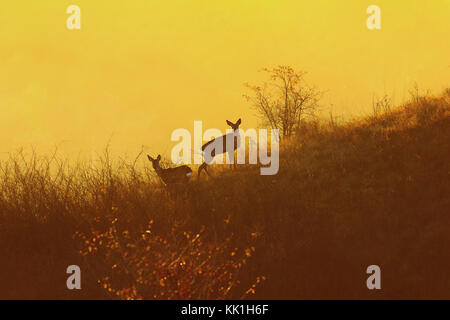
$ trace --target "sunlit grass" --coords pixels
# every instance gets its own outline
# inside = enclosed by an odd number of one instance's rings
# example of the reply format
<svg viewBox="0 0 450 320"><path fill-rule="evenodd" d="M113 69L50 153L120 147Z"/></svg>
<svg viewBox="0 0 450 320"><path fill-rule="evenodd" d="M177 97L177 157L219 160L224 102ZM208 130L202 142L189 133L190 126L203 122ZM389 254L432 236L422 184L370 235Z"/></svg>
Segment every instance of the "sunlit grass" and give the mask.
<svg viewBox="0 0 450 320"><path fill-rule="evenodd" d="M274 176L261 176L257 166L240 166L234 171L227 166L211 168L211 177L193 178L188 186L170 192L162 185L147 162L111 159L107 152L94 163L69 162L56 155L46 157L18 152L0 164L0 297L11 298L223 299L252 297L259 298L413 298L449 297L448 261L450 261L448 223L449 194L450 94L437 97L425 97L391 111L344 124L313 122L304 125L294 139L281 141L280 172ZM365 268L372 263L380 265L383 272L383 292L375 295L365 288ZM80 265L82 272L82 291L69 291L66 287L66 267L72 264Z"/></svg>

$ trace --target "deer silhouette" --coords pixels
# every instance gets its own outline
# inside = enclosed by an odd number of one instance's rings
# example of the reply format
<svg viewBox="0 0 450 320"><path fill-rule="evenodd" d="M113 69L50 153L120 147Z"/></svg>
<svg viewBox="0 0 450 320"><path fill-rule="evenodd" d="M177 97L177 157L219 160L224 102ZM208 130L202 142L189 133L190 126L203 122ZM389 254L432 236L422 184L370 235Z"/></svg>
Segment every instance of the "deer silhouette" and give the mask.
<svg viewBox="0 0 450 320"><path fill-rule="evenodd" d="M178 183L187 183L192 175L192 170L188 166L184 165L172 168L162 169L159 163L161 159L161 155L158 155L156 159L153 159L150 155L146 155L151 163L157 174L166 185L170 185Z"/></svg>
<svg viewBox="0 0 450 320"><path fill-rule="evenodd" d="M200 166L198 170L198 179L203 169L209 175L207 170L207 166L211 163L216 155L220 154L227 153L230 160L233 159L234 166L236 166L234 159L234 152L240 145L239 125L241 124L241 119L238 119L235 124L228 120L225 121L234 131L228 134L215 138L203 145L201 149L204 156L205 160ZM232 141L232 146L230 142L226 141ZM231 146L227 146L228 143Z"/></svg>

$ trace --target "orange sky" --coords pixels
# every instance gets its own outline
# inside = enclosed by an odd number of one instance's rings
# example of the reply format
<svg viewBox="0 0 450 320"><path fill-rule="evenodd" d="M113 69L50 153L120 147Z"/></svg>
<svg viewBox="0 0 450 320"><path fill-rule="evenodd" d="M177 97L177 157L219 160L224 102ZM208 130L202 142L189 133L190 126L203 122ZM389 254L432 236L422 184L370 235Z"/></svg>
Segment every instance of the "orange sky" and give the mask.
<svg viewBox="0 0 450 320"><path fill-rule="evenodd" d="M260 68L284 64L308 71L308 81L327 93L323 101L326 115L331 107L334 114L349 116L371 113L372 95L387 93L393 96L394 102L400 102L408 98L408 90L416 81L420 88L438 92L450 85L450 0L381 0L377 1L347 0L284 1L278 0L179 1L133 0L117 2L96 0L42 1L7 0L0 5L0 152L4 154L21 146L45 149L58 144L63 151L72 154L102 149L110 137L113 152L135 156L144 144L148 153L168 155L175 142L170 142L170 133L178 127L192 129L194 120L203 120L203 128L216 127L225 131L225 119L235 120L241 116L244 128L256 126L257 120L249 105L242 97L245 82L256 83L261 80ZM366 8L372 4L380 5L382 14L382 30L371 31L366 28ZM82 30L67 30L66 24L68 4L81 6Z"/></svg>

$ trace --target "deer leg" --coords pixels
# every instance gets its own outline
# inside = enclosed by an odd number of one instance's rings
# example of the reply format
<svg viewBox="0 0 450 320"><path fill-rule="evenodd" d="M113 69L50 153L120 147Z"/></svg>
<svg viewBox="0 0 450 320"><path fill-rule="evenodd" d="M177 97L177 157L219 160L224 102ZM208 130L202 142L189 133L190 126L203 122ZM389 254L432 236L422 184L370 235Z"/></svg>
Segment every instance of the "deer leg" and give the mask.
<svg viewBox="0 0 450 320"><path fill-rule="evenodd" d="M203 168L209 177L209 171L208 173L207 168L208 164L205 162L199 167L198 172L198 180L200 176L202 169L203 171Z"/></svg>
<svg viewBox="0 0 450 320"><path fill-rule="evenodd" d="M235 157L235 153L233 149L232 153L229 153L229 157L231 162L230 168L236 169L236 161L237 159Z"/></svg>
<svg viewBox="0 0 450 320"><path fill-rule="evenodd" d="M234 152L232 153L229 151L227 151L227 156L230 170L231 169L233 168L233 164L235 163L234 158Z"/></svg>
<svg viewBox="0 0 450 320"><path fill-rule="evenodd" d="M198 169L198 180L200 177L201 172L204 168L205 161Z"/></svg>

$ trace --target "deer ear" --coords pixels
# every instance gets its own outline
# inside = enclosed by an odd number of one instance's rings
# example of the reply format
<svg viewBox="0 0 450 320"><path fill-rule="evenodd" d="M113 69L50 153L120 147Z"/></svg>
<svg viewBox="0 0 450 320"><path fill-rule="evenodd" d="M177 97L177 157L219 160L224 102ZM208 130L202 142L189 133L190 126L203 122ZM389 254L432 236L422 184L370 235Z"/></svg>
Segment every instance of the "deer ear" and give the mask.
<svg viewBox="0 0 450 320"><path fill-rule="evenodd" d="M241 123L241 119L240 117L236 123L236 125L240 125Z"/></svg>
<svg viewBox="0 0 450 320"><path fill-rule="evenodd" d="M147 155L149 161L153 161L154 160L151 156Z"/></svg>
<svg viewBox="0 0 450 320"><path fill-rule="evenodd" d="M229 126L233 126L233 122L232 124L229 120L226 120L226 122Z"/></svg>
<svg viewBox="0 0 450 320"><path fill-rule="evenodd" d="M161 155L158 155L157 159L155 160L159 161L161 159Z"/></svg>

